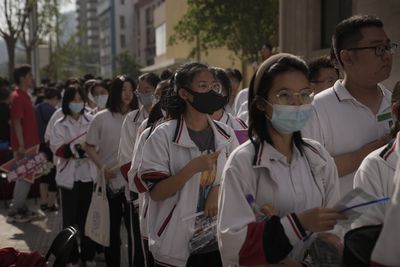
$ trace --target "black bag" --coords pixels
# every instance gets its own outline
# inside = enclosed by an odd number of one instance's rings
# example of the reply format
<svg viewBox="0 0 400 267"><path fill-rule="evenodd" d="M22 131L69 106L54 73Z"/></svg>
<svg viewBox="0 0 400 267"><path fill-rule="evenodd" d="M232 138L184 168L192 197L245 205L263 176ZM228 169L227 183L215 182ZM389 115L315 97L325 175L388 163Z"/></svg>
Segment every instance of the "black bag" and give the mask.
<svg viewBox="0 0 400 267"><path fill-rule="evenodd" d="M343 266L346 267L354 266L361 267L369 267L372 252L380 233L382 229L382 224L376 225L365 226L354 229L347 232L344 238Z"/></svg>

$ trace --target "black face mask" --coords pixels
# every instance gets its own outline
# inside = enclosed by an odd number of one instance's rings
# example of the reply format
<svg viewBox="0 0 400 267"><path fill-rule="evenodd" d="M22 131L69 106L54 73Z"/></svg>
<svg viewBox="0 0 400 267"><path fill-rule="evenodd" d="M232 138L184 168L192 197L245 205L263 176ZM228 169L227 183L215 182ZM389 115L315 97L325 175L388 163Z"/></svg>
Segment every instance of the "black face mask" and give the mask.
<svg viewBox="0 0 400 267"><path fill-rule="evenodd" d="M212 90L206 93L200 93L193 91L189 88L185 88L193 97L193 102L188 101L197 111L211 115L212 114L216 111L224 107L227 103L227 99L226 97L219 94Z"/></svg>

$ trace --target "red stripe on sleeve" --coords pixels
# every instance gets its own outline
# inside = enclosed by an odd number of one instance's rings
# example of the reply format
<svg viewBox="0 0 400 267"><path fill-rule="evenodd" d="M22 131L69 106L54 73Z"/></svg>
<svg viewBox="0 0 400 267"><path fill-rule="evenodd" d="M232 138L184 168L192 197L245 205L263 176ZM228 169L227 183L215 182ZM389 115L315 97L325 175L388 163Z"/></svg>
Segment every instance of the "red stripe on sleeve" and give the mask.
<svg viewBox="0 0 400 267"><path fill-rule="evenodd" d="M125 179L127 182L128 178L128 172L130 168L131 164L131 162L129 162L125 164L120 167L120 171L122 175Z"/></svg>
<svg viewBox="0 0 400 267"><path fill-rule="evenodd" d="M135 175L134 180L135 185L138 191L138 193L143 193L148 191L148 189L144 186L142 182L137 175Z"/></svg>
<svg viewBox="0 0 400 267"><path fill-rule="evenodd" d="M68 144L63 144L63 145L59 147L56 151L55 155L62 158L65 158L65 151L67 148Z"/></svg>
<svg viewBox="0 0 400 267"><path fill-rule="evenodd" d="M150 172L152 173L147 173L142 175L141 178L143 180L160 180L165 179L169 177L170 176L160 172Z"/></svg>
<svg viewBox="0 0 400 267"><path fill-rule="evenodd" d="M263 236L265 224L264 220L263 222L252 223L248 224L247 233L246 239L239 253L239 264L242 266L246 266L263 265L267 264L267 262L264 251L263 240Z"/></svg>

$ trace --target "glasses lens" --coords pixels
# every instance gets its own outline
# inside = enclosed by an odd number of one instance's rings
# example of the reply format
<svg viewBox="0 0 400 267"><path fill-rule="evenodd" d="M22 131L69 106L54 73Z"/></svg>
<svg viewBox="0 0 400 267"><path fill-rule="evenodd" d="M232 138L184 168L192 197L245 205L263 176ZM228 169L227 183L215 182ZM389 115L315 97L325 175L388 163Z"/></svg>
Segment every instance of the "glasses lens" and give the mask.
<svg viewBox="0 0 400 267"><path fill-rule="evenodd" d="M278 103L282 105L288 105L292 104L293 100L293 94L290 92L285 90L281 90L277 95Z"/></svg>
<svg viewBox="0 0 400 267"><path fill-rule="evenodd" d="M391 45L390 43L389 49L391 54L394 54L395 53L397 48L398 48L398 44L396 43L392 43Z"/></svg>
<svg viewBox="0 0 400 267"><path fill-rule="evenodd" d="M211 85L211 90L212 90L219 94L222 94L222 87L219 83L215 83Z"/></svg>
<svg viewBox="0 0 400 267"><path fill-rule="evenodd" d="M306 89L308 90L304 90L299 93L299 101L303 104L310 104L312 102L314 95L314 93L310 90Z"/></svg>
<svg viewBox="0 0 400 267"><path fill-rule="evenodd" d="M375 47L375 51L377 56L381 56L387 51L385 50L390 50L388 49L389 47L390 46L380 45Z"/></svg>

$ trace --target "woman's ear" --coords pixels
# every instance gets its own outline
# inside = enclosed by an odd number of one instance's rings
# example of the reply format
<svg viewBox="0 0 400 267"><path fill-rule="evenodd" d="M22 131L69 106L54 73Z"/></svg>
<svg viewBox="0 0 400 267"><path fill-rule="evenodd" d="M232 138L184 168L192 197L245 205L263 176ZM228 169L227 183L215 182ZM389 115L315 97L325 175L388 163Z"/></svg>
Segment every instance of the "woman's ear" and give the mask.
<svg viewBox="0 0 400 267"><path fill-rule="evenodd" d="M183 88L179 88L178 91L178 93L179 97L186 101L189 100L190 100L191 95Z"/></svg>

